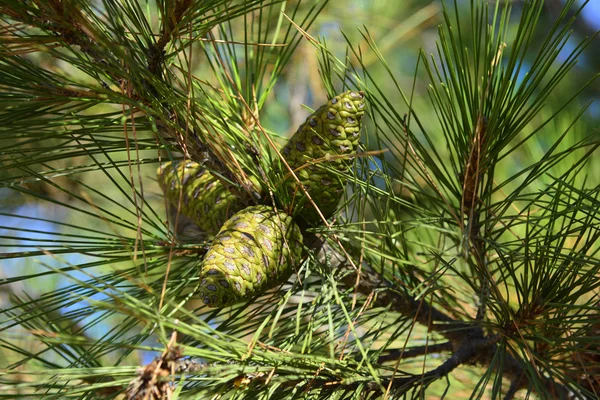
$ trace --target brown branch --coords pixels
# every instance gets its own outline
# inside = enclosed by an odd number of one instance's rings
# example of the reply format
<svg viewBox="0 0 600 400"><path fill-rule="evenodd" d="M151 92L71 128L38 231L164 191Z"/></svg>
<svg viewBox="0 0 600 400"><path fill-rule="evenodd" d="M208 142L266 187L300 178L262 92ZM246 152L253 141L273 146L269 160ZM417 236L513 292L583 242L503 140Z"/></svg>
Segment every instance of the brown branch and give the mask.
<svg viewBox="0 0 600 400"><path fill-rule="evenodd" d="M408 293L403 293L395 289L367 264L362 265L358 286L356 277L357 271L346 263L340 256L339 267L343 275L340 283L349 288L355 288L366 297L377 291L377 295L372 302L373 306L386 307L414 320L423 325L427 326L429 330L437 332L449 340L453 353L450 359L439 367L423 375L407 377L391 378L391 387L396 390L424 379L438 379L446 375L458 366L464 364L474 364L484 366L494 365L494 370L514 382L518 382L518 389L527 388L530 384L526 371L519 360L508 353L503 354L503 358L501 364L496 360L500 350L497 344L501 336L487 336L478 322L472 323L456 320L434 306L422 300L418 300ZM569 391L564 385L539 373L537 377L544 382L544 387L558 399L566 399ZM379 390L379 385L370 387L373 390Z"/></svg>
<svg viewBox="0 0 600 400"><path fill-rule="evenodd" d="M337 386L341 386L345 389L356 389L361 385L365 385L368 391L376 393L381 393L381 386L390 388L396 394L402 394L420 385L426 385L432 382L448 375L455 369L461 365L472 363L472 361L481 352L493 345L499 339L495 338L483 338L475 339L467 338L470 340L464 340L459 348L455 350L451 357L446 360L439 366L434 369L419 375L413 374L405 374L399 377L395 376L382 379L381 385L374 382L367 382L366 386L364 382L356 382L346 383L342 381L333 383L322 382L321 386L333 389Z"/></svg>
<svg viewBox="0 0 600 400"><path fill-rule="evenodd" d="M164 50L168 43L172 41L174 37L178 32L177 28L181 22L184 16L192 4L193 0L176 0L171 12L164 10L164 17L161 35L158 41L148 49L148 66L151 73L156 76L161 76L162 63L164 59L165 54ZM165 3L169 5L173 3Z"/></svg>
<svg viewBox="0 0 600 400"><path fill-rule="evenodd" d="M428 327L429 329L440 333L453 343L458 343L462 341L467 331L472 330L472 325L456 320L422 300L418 300L407 293L402 293L395 289L368 265L363 263L359 280L357 286L356 270L343 262L341 265L344 275L341 281L345 286L355 288L364 295L368 295L373 292L377 293L374 303L375 306L389 307L391 310L412 318L417 322Z"/></svg>
<svg viewBox="0 0 600 400"><path fill-rule="evenodd" d="M120 58L114 56L108 49L103 46L95 36L93 25L75 3L56 0L43 1L35 0L37 7L0 5L0 12L19 22L54 33L60 40L68 45L77 47L97 64L104 67L104 72L120 86L132 87L129 83L124 82L127 76L119 72L128 70L127 66L123 66ZM248 205L256 202L256 195L250 191L239 190L237 186L231 182L245 184L223 161L221 157L194 132L187 125L168 104L164 103L164 116L158 116L157 125L162 136L174 139L187 158L207 165L230 191ZM193 3L193 0L180 0L175 3L164 22L161 35L156 44L147 50L148 70L163 83L162 71L164 58L164 49L178 32L177 28ZM161 101L159 93L155 86L146 79L141 82L148 92L131 91L128 96L143 103L150 108L157 99ZM108 88L107 84L102 82L103 87ZM181 135L181 130L187 133Z"/></svg>
<svg viewBox="0 0 600 400"><path fill-rule="evenodd" d="M173 116L172 120L186 133L186 138L174 131L166 124L161 125L169 135L177 140L182 151L187 158L208 166L210 170L215 171L215 175L227 189L247 205L254 204L260 195L256 196L256 190L240 190L233 182L239 182L243 187L248 185L243 175L234 173L223 160L223 156L218 154L208 145L201 140L197 133L191 130L188 123L177 118L173 108L163 102L167 114ZM146 53L149 71L160 81L164 80L162 71L164 66L165 49L168 44L175 39L179 31L178 27L193 4L193 0L177 0L170 10L163 10L164 17L161 35L154 45L149 48ZM155 97L159 97L158 91L147 81L143 84L148 87Z"/></svg>
<svg viewBox="0 0 600 400"><path fill-rule="evenodd" d="M381 364L385 362L401 360L418 357L430 354L435 354L445 352L453 351L453 346L451 342L445 342L443 343L426 345L407 348L390 350L385 353L387 354L381 355L378 359L378 363Z"/></svg>

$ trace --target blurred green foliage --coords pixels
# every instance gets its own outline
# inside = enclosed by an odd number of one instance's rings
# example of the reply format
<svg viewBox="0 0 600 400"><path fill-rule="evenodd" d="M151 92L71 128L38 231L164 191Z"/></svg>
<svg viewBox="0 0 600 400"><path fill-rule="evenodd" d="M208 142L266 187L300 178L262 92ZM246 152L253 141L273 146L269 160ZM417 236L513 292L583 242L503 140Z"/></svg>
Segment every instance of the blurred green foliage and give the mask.
<svg viewBox="0 0 600 400"><path fill-rule="evenodd" d="M164 348L172 330L179 329L188 339L185 354L216 362L188 390L198 396L231 389L230 382L245 371L270 373L272 364L281 368L278 386L287 379L307 380L316 365L340 358L339 364L327 364L323 374L359 381L372 375L372 362L343 359L338 346L346 342L357 359L363 338L375 350L406 345L407 335L413 346L442 340L419 325L407 334L407 322L381 308L365 311L364 323L351 333L348 321L359 316L354 308L346 310L353 293L343 292L344 301L335 302L336 283L316 280L331 275L321 263L298 270L300 279L280 290L281 298L264 298L226 312L199 310L201 303L188 298L195 268L207 243L175 243L169 228L167 206L156 180L157 163L181 155L181 144L175 136L157 139L161 118L177 132L202 131L202 140L217 148L225 141L241 166L258 176L258 166L266 170L276 156L248 110L258 111L260 125L280 147L310 113L331 95L357 83L379 87L372 97L388 102L373 108L363 134L364 151L388 149L385 153L359 159L356 173L364 182L351 181L344 216L332 229L344 243L370 246L374 252L364 257L377 261L390 281L410 264L422 262L403 282L419 295L418 279L438 276L430 282L445 298L438 302L466 318L477 313L477 294L469 263L461 259L458 231L449 221L418 231L433 220L452 218L438 213L442 203L415 164L407 165L410 150L398 134L404 129L390 115L417 117L420 125L410 124L411 135L429 151L437 151L438 168L452 171L454 154L432 101L432 69L428 72L423 57L444 68L446 61L438 54L439 30L444 10L440 1L402 0L351 0L343 2L294 1L275 3L262 11L241 9L230 21L217 12L218 25L192 17L188 23L202 33L166 47L168 78L156 84L144 63L129 72L139 92L160 92L162 100L126 97L129 88L102 76L76 45L63 48L36 29L30 30L6 12L0 20L4 35L27 32L2 43L2 51L22 60L4 62L0 75L0 186L1 284L0 295L2 342L0 369L10 372L0 382L16 399L34 395L37 384L57 399L66 392L72 398L84 398L86 391L127 384L138 366L145 365ZM576 65L544 100L533 119L517 130L494 164L494 190L486 201L504 213L501 224L530 207L527 218L543 217L547 210L567 209L557 217L556 233L567 224L573 231L599 222L579 215L568 221L568 200L597 203L600 161L582 141L597 141L599 82L590 82L598 72L600 44L593 39ZM120 6L144 13L127 15L126 21L146 21L110 33L134 41L140 53L114 52L115 60L140 57L148 31L159 36L161 8L169 2L127 2ZM466 398L473 393L484 369L469 365L431 386L427 398ZM531 48L513 79L516 86L525 79L538 50L548 45L547 28L531 31ZM521 301L512 289L527 280L524 265L507 276L495 266L510 307L518 308ZM557 58L562 61L596 28L579 19ZM473 44L471 2L459 0L456 14L465 43ZM531 226L520 222L501 231L495 239L519 247L518 238L529 237ZM566 155L531 182L524 181L557 142L556 152ZM518 20L526 1L514 1L503 44L519 37ZM560 1L548 1L537 17L538 27L550 27L560 14ZM403 373L434 369L439 358L416 358L402 364ZM341 60L349 66L343 81L322 71L326 61ZM81 2L101 16L112 2ZM499 305L490 328L500 326L507 311ZM449 187L461 185L458 172L443 193L457 206ZM527 200L539 195L548 197L548 209ZM65 380L53 382L52 370L68 371ZM579 245L576 234L562 245L566 251ZM256 162L247 145L256 145L262 157ZM269 354L265 339L272 339L280 349ZM246 355L254 350L259 362L244 364ZM511 203L503 201L522 185L526 186ZM172 118L163 103L170 104L183 121ZM587 249L591 260L596 260L597 244ZM233 353L241 368L226 364ZM542 84L531 88L532 97L542 92ZM597 286L581 298L597 297ZM304 298L320 300L303 308ZM552 245L551 234L539 248ZM396 83L409 97L410 109ZM93 389L76 386L77 378ZM201 383L213 378L209 391ZM308 31L289 24L288 17ZM569 179L556 186L558 176ZM216 8L231 5L216 1ZM75 92L55 91L58 86ZM326 53L313 39L326 46Z"/></svg>

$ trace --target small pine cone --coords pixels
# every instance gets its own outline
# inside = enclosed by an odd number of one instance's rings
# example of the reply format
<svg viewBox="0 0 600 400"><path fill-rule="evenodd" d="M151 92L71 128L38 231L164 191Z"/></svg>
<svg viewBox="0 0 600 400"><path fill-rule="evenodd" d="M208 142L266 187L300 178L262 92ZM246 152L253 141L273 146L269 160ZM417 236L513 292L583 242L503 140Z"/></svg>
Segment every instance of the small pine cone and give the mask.
<svg viewBox="0 0 600 400"><path fill-rule="evenodd" d="M159 167L157 171L159 183L167 199L177 208L179 202L181 186L183 186L182 193L182 201L180 212L189 218L205 232L211 235L215 235L225 221L243 208L242 202L234 195L217 179L196 162L178 163L174 168L172 162L167 162Z"/></svg>
<svg viewBox="0 0 600 400"><path fill-rule="evenodd" d="M287 143L282 152L287 162L292 169L296 169L315 159L323 158L327 159L329 156L344 155L345 157L323 161L300 170L296 173L300 181L322 213L327 219L333 214L342 195L345 184L333 171L327 171L327 167L336 169L341 172L347 172L350 167L349 161L356 152L360 137L361 124L365 105L363 92L348 91L336 96L309 116ZM297 206L297 215L312 224L317 223L321 220L313 205L308 203L303 192L293 178L289 177L286 181L287 190L291 193L296 193L295 202Z"/></svg>
<svg viewBox="0 0 600 400"><path fill-rule="evenodd" d="M287 280L293 272L293 264L301 257L302 243L302 236L299 228L286 213L275 211L269 206L253 206L240 211L225 223L215 238L210 249L206 254L201 269L199 295L205 304L211 307L222 307L251 298Z"/></svg>

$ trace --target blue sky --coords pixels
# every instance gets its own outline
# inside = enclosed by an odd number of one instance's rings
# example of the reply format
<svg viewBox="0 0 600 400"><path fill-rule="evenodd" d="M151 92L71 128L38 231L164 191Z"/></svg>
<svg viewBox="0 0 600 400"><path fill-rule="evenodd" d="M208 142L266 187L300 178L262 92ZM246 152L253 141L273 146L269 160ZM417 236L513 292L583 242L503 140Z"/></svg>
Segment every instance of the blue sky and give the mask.
<svg viewBox="0 0 600 400"><path fill-rule="evenodd" d="M599 30L600 30L600 0L590 0L584 9L583 16L590 25ZM583 0L579 0L578 3L583 5Z"/></svg>

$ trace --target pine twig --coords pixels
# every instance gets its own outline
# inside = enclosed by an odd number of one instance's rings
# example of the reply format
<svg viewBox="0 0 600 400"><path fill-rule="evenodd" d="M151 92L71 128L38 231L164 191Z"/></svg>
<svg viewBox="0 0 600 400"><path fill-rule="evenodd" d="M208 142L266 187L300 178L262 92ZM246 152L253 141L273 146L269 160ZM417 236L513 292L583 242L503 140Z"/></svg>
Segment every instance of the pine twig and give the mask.
<svg viewBox="0 0 600 400"><path fill-rule="evenodd" d="M369 265L363 264L360 279L356 279L357 271L342 261L339 268L346 273L340 282L349 288L355 288L365 296L376 291L379 292L372 304L376 306L387 307L428 327L429 330L437 332L449 340L453 351L451 358L435 369L417 377L408 377L392 378L390 387L397 389L416 382L421 382L425 379L437 379L446 375L460 365L467 364L475 364L483 366L490 366L494 363L499 349L497 343L501 338L497 336L486 336L479 324L473 324L456 320L428 303L416 299L411 295L399 292L391 287L389 283L383 280ZM520 383L519 389L528 387L529 381L522 364L514 357L506 352L502 364L502 375ZM566 399L569 392L568 388L548 377L541 377L547 386L555 394L557 399Z"/></svg>
<svg viewBox="0 0 600 400"><path fill-rule="evenodd" d="M47 2L36 2L38 6L35 10L30 10L27 6L17 7L6 5L0 6L0 12L19 22L53 33L59 41L78 48L109 76L117 86L132 87L125 74L118 72L132 69L122 65L123 61L112 53L109 46L98 39L94 33L93 24L77 6L74 2L64 2L54 0ZM203 142L197 133L190 130L183 119L179 117L174 109L163 102L164 112L158 115L157 126L161 135L175 140L187 158L207 165L232 193L248 204L255 202L250 194L230 183L238 181L237 176L219 157L210 146ZM158 80L164 83L163 75L164 49L168 43L175 39L177 27L191 7L193 0L180 0L175 5L172 12L164 23L160 39L147 50L148 69ZM142 79L142 86L148 90L127 90L119 94L140 101L151 108L156 100L161 101L157 89L146 79ZM106 83L100 82L105 90L110 90ZM187 133L184 138L179 129ZM94 95L90 93L87 98ZM77 95L84 94L73 92Z"/></svg>
<svg viewBox="0 0 600 400"><path fill-rule="evenodd" d="M166 124L159 124L163 131L169 136L178 140L181 149L187 158L209 166L212 171L216 172L216 176L226 188L247 205L253 204L254 200L248 191L240 190L230 182L240 181L237 176L206 143L202 141L196 132L190 130L189 124L177 117L175 111L166 103L162 103L165 110L187 135L183 138L175 132ZM179 31L178 27L193 4L193 0L180 0L175 2L170 13L164 9L165 18L163 22L161 35L158 41L148 48L146 54L149 71L160 81L164 81L163 71L166 46L175 39ZM148 81L143 82L158 99L158 92Z"/></svg>
<svg viewBox="0 0 600 400"><path fill-rule="evenodd" d="M432 344L421 346L417 346L408 348L391 350L380 356L378 359L379 364L400 359L402 360L427 355L452 351L453 347L451 342L443 342L445 343Z"/></svg>

